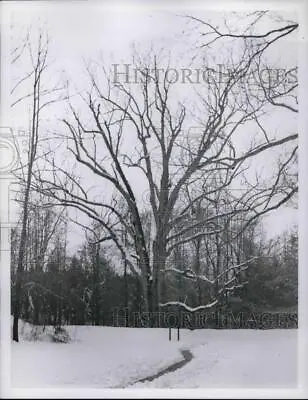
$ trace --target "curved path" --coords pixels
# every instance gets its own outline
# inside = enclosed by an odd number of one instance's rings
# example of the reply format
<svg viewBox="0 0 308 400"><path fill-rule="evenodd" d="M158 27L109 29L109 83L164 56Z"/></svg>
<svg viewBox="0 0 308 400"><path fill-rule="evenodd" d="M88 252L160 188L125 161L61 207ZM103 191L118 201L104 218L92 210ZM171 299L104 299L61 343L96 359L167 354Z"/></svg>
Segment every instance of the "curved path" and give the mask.
<svg viewBox="0 0 308 400"><path fill-rule="evenodd" d="M184 366L193 359L193 355L190 350L186 349L188 350L180 350L181 353L183 357L183 360L177 362L167 367L155 374L135 381L134 382L127 385L126 387L138 383L150 382L158 378L171 372L173 372L183 367Z"/></svg>

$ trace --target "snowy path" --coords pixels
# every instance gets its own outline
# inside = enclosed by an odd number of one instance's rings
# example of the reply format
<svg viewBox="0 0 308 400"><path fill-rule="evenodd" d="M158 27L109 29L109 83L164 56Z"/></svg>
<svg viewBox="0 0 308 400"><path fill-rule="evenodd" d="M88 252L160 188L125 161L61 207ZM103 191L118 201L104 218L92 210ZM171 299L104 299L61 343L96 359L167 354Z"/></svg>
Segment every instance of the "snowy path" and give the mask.
<svg viewBox="0 0 308 400"><path fill-rule="evenodd" d="M204 344L190 347L194 356L191 362L186 365L181 369L150 382L140 382L135 384L133 388L170 388L241 388L295 388L297 384L297 357L296 338L296 330L272 330L268 331L254 330L231 330L227 331L221 330L208 330L206 340Z"/></svg>
<svg viewBox="0 0 308 400"><path fill-rule="evenodd" d="M19 388L118 388L230 388L234 387L255 388L295 388L297 383L297 330L197 330L193 331L182 330L180 342L168 340L168 331L164 329L93 327L69 327L70 331L75 340L68 344L22 341L18 343L12 343L12 387ZM192 356L188 362L188 350Z"/></svg>
<svg viewBox="0 0 308 400"><path fill-rule="evenodd" d="M151 381L167 374L175 371L183 367L189 362L193 359L193 354L188 350L181 350L181 353L183 357L183 360L175 363L154 375L139 380L138 382L142 383L144 382Z"/></svg>
<svg viewBox="0 0 308 400"><path fill-rule="evenodd" d="M183 360L177 362L172 364L164 369L155 374L138 380L138 381L131 384L128 386L139 383L150 382L158 378L167 374L175 371L183 367L189 362L193 359L193 354L189 351L191 350L182 350L180 351L183 357ZM122 387L118 387L118 386L115 388L124 388Z"/></svg>

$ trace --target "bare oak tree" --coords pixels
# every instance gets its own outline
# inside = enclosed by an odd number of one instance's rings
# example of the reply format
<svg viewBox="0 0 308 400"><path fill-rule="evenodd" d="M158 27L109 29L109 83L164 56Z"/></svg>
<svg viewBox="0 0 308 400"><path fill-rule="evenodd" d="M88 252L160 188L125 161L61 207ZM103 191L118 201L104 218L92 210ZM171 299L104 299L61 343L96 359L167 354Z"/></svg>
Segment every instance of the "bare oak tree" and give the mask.
<svg viewBox="0 0 308 400"><path fill-rule="evenodd" d="M295 165L297 133L291 132L285 135L275 135L274 130L266 127L266 116L278 109L287 108L289 112L296 113L296 109L287 102L291 94L296 103L296 84L286 88L285 82L263 82L260 69L264 67L263 55L273 44L295 30L294 26L257 35L243 33L233 39L242 41L237 57L226 51L227 72L223 72L223 80L210 79L195 90L189 102L182 100L180 87L170 77L170 63L163 63L163 58L152 53L143 58L134 54L134 72L139 79L124 77L117 79L95 63L88 63L89 90L81 95L81 104L70 102L67 117L63 118L63 126L66 130L67 149L81 169L101 181L105 195L94 193L87 181L56 161L56 157L45 158L52 167L52 176L36 170L36 189L63 205L75 208L100 224L104 231L104 240L111 240L133 274L140 277L143 290L143 310L157 312L160 304L161 277L166 272L168 259L179 246L203 238L215 238L221 242L226 231L225 224L237 215L245 215L245 227L260 217L288 202L297 191L296 183L285 178ZM274 174L266 180L258 176L251 180L247 172L251 162L275 154L278 150L280 154ZM202 200L209 202L217 197L212 213L193 219L187 226L187 217ZM151 216L150 246L146 232L147 226L142 217L145 206L138 192L138 179L148 193L146 207ZM221 211L219 195L227 188L232 195L228 199L228 207ZM199 24L206 26L217 37L216 42L228 36L209 24L199 20ZM251 260L245 259L228 267L233 271L244 269ZM241 139L246 130L253 133L248 144L242 144ZM198 306L198 309L213 307L219 300L216 295L208 304ZM191 274L191 278L212 281L209 277L198 275L198 271ZM231 189L241 180L242 191L236 194ZM210 53L211 40L203 44L202 51ZM251 74L256 77L253 88L246 86ZM214 186L211 179L219 171L220 179ZM198 126L198 134L191 135L191 126ZM204 69L213 71L212 65L204 64ZM188 191L190 198L189 203L184 199ZM228 285L235 282L233 274ZM187 304L179 304L193 310ZM219 223L224 217L225 225ZM217 270L216 280L221 276ZM199 190L192 190L197 184ZM257 19L251 26L257 25ZM123 228L126 233L124 241Z"/></svg>

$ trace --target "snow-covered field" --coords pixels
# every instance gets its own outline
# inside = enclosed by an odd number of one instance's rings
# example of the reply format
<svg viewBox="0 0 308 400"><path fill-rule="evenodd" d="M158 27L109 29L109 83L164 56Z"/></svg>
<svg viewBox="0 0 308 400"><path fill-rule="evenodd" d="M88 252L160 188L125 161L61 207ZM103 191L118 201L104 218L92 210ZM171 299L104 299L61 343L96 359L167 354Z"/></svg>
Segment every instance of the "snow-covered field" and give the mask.
<svg viewBox="0 0 308 400"><path fill-rule="evenodd" d="M93 327L67 327L73 341L67 344L40 341L34 342L22 340L18 343L12 342L12 387L21 388L140 388L295 388L297 384L297 330L181 330L180 342L176 342L176 333L174 329L172 341L168 341L168 329ZM150 382L135 383L140 379L153 375L174 363L183 360L180 349L189 349L194 358L183 367L159 377Z"/></svg>

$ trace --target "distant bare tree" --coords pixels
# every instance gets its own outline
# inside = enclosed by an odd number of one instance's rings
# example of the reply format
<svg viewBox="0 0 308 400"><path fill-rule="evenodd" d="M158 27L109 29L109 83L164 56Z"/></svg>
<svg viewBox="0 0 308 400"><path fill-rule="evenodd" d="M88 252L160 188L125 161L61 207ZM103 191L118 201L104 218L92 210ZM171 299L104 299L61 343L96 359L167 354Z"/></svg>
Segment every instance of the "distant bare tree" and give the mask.
<svg viewBox="0 0 308 400"><path fill-rule="evenodd" d="M47 32L43 29L39 29L36 36L29 29L22 41L22 43L13 48L11 54L13 67L18 63L24 65L29 66L29 70L21 76L14 82L11 90L12 100L11 106L14 110L17 104L30 105L29 129L27 138L27 159L21 156L20 161L20 166L15 172L21 186L22 195L20 232L19 239L18 259L15 280L15 298L13 308L14 321L13 324L13 340L18 342L18 320L20 316L22 292L24 283L23 278L25 266L25 256L27 248L29 215L31 208L31 191L33 172L36 161L43 154L39 154L38 148L40 139L40 130L42 111L49 105L59 100L55 95L61 88L55 87L50 89L46 86L45 78L48 65L48 56L49 38ZM45 236L45 244L50 239ZM41 262L40 256L36 262ZM43 251L44 246L40 249Z"/></svg>

